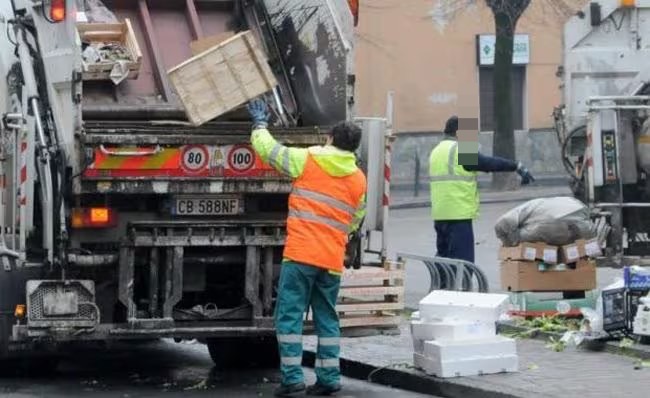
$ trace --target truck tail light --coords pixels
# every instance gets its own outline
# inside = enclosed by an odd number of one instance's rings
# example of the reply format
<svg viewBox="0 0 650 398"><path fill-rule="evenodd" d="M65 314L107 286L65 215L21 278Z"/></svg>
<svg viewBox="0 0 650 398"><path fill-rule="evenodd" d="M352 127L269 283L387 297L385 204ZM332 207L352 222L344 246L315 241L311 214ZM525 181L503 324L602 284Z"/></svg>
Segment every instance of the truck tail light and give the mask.
<svg viewBox="0 0 650 398"><path fill-rule="evenodd" d="M26 313L26 306L23 304L18 304L17 306L16 304L14 315L17 318L22 319L25 317Z"/></svg>
<svg viewBox="0 0 650 398"><path fill-rule="evenodd" d="M354 26L358 26L359 16L359 0L348 0L349 5L351 11L354 18Z"/></svg>
<svg viewBox="0 0 650 398"><path fill-rule="evenodd" d="M61 22L65 20L66 14L66 0L51 0L50 9L50 17L53 22Z"/></svg>
<svg viewBox="0 0 650 398"><path fill-rule="evenodd" d="M95 228L109 228L117 225L117 213L111 209L102 207L93 207L91 208L76 208L72 209L71 222L72 227L76 229Z"/></svg>

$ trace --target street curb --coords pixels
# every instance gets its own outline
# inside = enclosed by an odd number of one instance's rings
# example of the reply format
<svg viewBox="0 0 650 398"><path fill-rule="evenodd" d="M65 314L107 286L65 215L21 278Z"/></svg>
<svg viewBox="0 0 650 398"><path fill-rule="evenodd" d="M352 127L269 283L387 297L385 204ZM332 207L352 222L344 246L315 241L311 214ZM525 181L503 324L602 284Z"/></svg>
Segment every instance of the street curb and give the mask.
<svg viewBox="0 0 650 398"><path fill-rule="evenodd" d="M517 202L526 201L539 198L549 198L558 196L557 194L539 195L534 195L530 194L532 195L518 196L506 198L485 198L480 200L480 204L506 203L510 203ZM388 207L392 210L411 209L419 208L423 208L430 207L430 200L422 200L421 201L417 201L393 204Z"/></svg>
<svg viewBox="0 0 650 398"><path fill-rule="evenodd" d="M388 367L378 367L365 363L344 358L340 358L340 367L342 375L352 378L390 387L423 394L439 396L447 398L520 398L525 395L515 395L515 391L500 391L490 390L477 386L467 385L455 382L450 379L441 379L429 376L417 370L411 369L392 369ZM305 350L303 354L303 366L314 368L315 355L313 351Z"/></svg>

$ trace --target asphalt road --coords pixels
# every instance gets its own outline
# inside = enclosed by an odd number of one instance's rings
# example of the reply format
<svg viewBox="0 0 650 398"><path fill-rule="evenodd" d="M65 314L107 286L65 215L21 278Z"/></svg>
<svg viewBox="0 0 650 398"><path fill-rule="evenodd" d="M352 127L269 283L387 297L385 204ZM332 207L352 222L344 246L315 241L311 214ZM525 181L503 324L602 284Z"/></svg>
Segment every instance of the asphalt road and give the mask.
<svg viewBox="0 0 650 398"><path fill-rule="evenodd" d="M99 398L108 397L134 398L138 397L217 396L238 398L242 397L272 397L279 376L277 369L253 370L225 373L214 371L205 344L178 344L166 339L144 344L120 343L108 349L101 348L79 350L61 363L54 373L43 377L24 377L17 375L0 378L0 397L7 398L45 397L49 398L86 396ZM379 398L389 398L400 397L413 398L426 396L345 378L341 381L344 388L337 397ZM316 380L312 369L304 369L309 385Z"/></svg>
<svg viewBox="0 0 650 398"><path fill-rule="evenodd" d="M428 256L434 256L436 252L435 243L435 233L430 215L430 208L419 208L418 209L392 210L390 214L389 227L389 257L393 257L398 252L405 252ZM476 264L483 270L488 279L491 292L500 292L500 275L498 257L498 250L500 243L494 232L494 226L500 216L524 202L482 204L480 217L474 224ZM407 276L405 285L406 291L406 305L411 308L417 308L417 304L428 292L430 281L429 275L422 263L415 261L408 261L406 266ZM597 269L598 284L600 288L612 283L615 278L623 275L618 271L611 269Z"/></svg>

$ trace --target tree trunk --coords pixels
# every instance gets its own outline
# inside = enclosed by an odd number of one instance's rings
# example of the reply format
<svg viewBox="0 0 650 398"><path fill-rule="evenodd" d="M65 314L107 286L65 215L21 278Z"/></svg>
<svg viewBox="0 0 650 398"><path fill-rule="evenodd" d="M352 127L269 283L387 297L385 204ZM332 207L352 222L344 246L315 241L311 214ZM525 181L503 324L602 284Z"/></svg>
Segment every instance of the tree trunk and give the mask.
<svg viewBox="0 0 650 398"><path fill-rule="evenodd" d="M496 35L494 67L494 122L493 155L515 160L515 146L512 107L512 71L514 38L516 23L513 17L504 12L494 12ZM516 176L510 173L494 173L492 181L493 189L503 190L516 188Z"/></svg>

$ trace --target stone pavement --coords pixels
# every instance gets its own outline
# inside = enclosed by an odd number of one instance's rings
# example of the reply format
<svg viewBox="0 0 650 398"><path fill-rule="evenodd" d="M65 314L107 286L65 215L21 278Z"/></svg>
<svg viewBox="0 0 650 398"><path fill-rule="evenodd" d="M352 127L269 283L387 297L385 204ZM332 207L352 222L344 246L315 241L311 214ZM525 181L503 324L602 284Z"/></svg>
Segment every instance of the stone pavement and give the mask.
<svg viewBox="0 0 650 398"><path fill-rule="evenodd" d="M389 383L401 388L411 388L415 391L434 394L452 398L528 397L599 398L645 398L650 396L650 368L635 370L634 358L609 353L568 348L562 352L555 352L545 346L545 341L525 339L518 340L519 372L514 373L445 379L439 379L429 376L413 368L412 345L408 324L405 319L400 336L378 336L342 339L342 369L348 374L354 373L354 364L372 373L370 379L377 382L388 380L383 373L392 373ZM305 339L305 350L314 352L317 338L308 335Z"/></svg>
<svg viewBox="0 0 650 398"><path fill-rule="evenodd" d="M515 191L492 191L488 189L480 189L480 195L481 203L492 203L511 202L526 201L538 198L546 197L565 196L572 196L572 193L567 184L563 185L522 187ZM412 191L404 190L395 190L391 191L391 209L402 209L424 207L430 207L428 190L425 186L418 197L414 197Z"/></svg>

